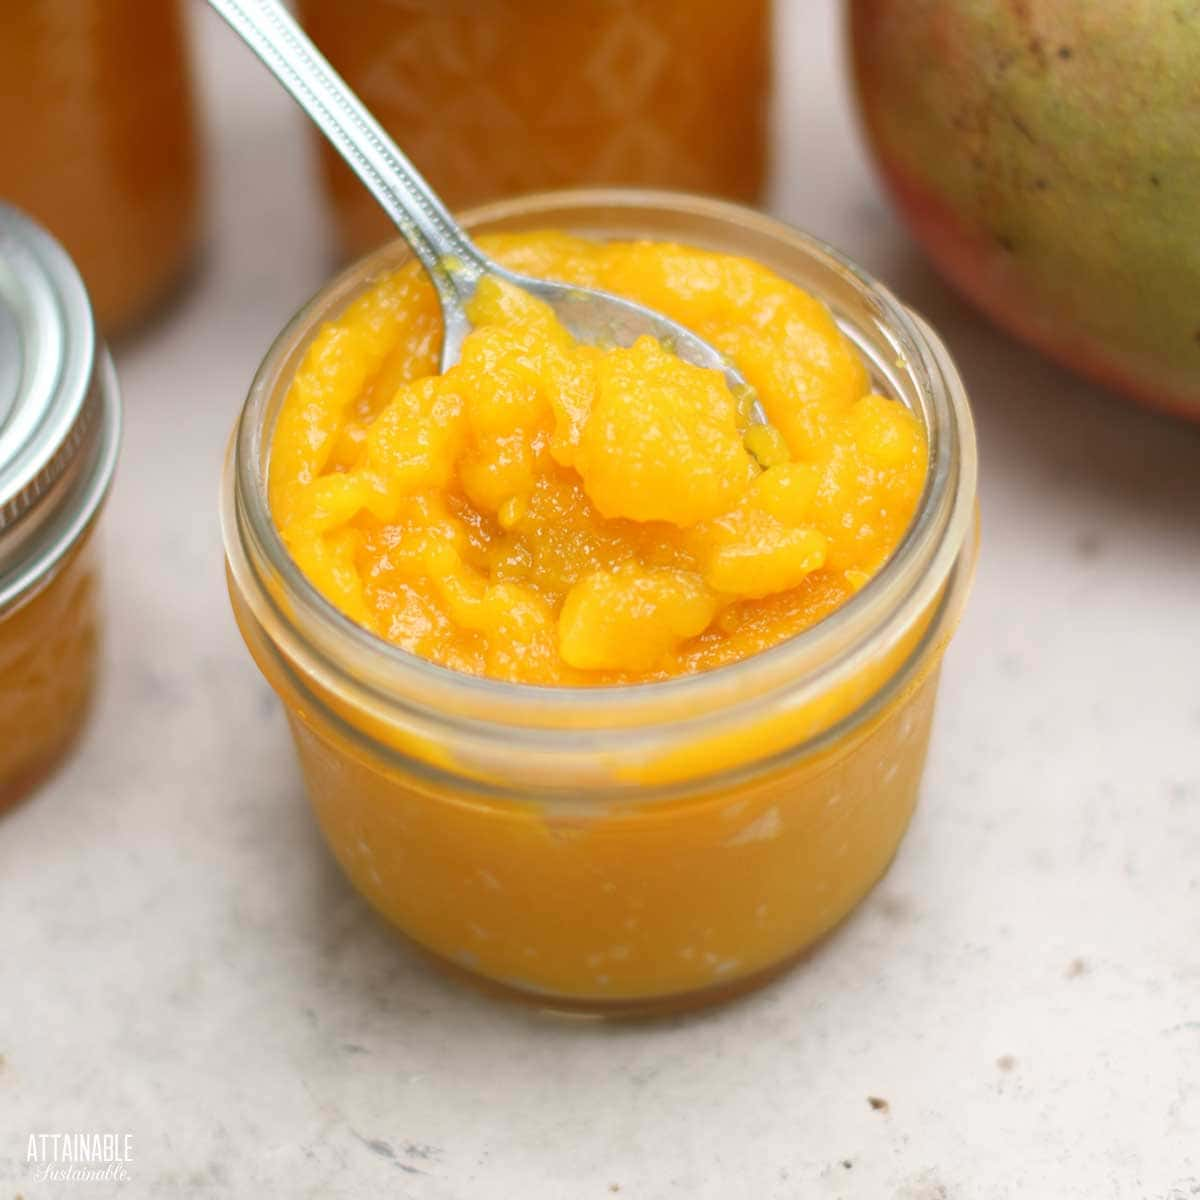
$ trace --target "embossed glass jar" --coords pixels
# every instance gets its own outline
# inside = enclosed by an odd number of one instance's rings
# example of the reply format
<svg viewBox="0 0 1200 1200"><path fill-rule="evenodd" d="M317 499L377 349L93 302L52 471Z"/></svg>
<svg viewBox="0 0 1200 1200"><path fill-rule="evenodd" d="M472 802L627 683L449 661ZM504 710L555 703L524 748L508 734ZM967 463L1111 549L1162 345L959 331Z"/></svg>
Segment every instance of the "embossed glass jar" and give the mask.
<svg viewBox="0 0 1200 1200"><path fill-rule="evenodd" d="M0 809L20 798L63 757L82 725L95 679L99 630L96 557L92 534L115 467L121 417L116 382L109 356L96 335L85 289L68 256L45 232L13 208L0 203Z"/></svg>
<svg viewBox="0 0 1200 1200"><path fill-rule="evenodd" d="M445 962L548 1008L620 1014L707 1003L754 986L786 966L846 916L887 868L911 816L924 764L942 654L958 622L974 566L976 462L972 419L960 380L938 338L884 289L819 242L745 208L665 192L555 192L484 208L465 218L473 230L561 229L589 236L680 241L754 258L823 298L873 368L877 385L908 404L925 425L930 445L929 475L912 526L890 560L841 610L790 641L729 667L662 683L577 689L515 685L453 672L400 650L347 619L316 591L289 556L268 511L267 473L274 420L296 369L318 328L408 253L396 242L357 263L320 293L281 334L259 369L230 449L221 495L231 601L247 646L285 706L312 804L326 839L355 886L397 927Z"/></svg>
<svg viewBox="0 0 1200 1200"><path fill-rule="evenodd" d="M359 0L351 7L337 0L299 0L298 13L318 45L452 208L531 191L581 185L631 185L674 188L754 202L764 184L772 0L520 0ZM344 248L357 255L394 235L379 209L323 139L320 144L322 167Z"/></svg>
<svg viewBox="0 0 1200 1200"><path fill-rule="evenodd" d="M11 0L5 4L0 37L0 195L36 218L64 245L84 278L98 325L110 337L146 317L180 279L194 256L199 230L199 158L186 50L182 0Z"/></svg>

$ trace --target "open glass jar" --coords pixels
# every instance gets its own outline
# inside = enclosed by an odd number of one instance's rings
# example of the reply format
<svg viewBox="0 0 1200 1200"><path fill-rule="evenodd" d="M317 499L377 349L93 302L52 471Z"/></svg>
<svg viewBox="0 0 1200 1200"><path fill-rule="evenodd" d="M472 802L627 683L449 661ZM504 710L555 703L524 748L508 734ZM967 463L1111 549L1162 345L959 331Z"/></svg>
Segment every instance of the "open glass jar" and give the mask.
<svg viewBox="0 0 1200 1200"><path fill-rule="evenodd" d="M150 313L178 281L195 254L199 224L199 156L187 58L182 0L26 0L5 5L0 51L3 103L0 107L0 195L39 220L67 249L85 279L98 325L108 335L124 331Z"/></svg>
<svg viewBox="0 0 1200 1200"><path fill-rule="evenodd" d="M0 809L19 799L62 758L82 725L95 680L99 618L92 531L115 468L121 416L115 378L107 351L95 335L87 294L69 258L47 234L14 209L0 203Z"/></svg>
<svg viewBox="0 0 1200 1200"><path fill-rule="evenodd" d="M287 554L268 509L267 471L273 425L283 396L313 334L371 282L408 258L403 244L392 244L348 269L295 318L268 353L251 390L230 450L221 494L232 605L247 645L286 707L315 813L335 855L359 890L400 929L443 960L551 1008L625 1014L702 1003L751 987L794 959L849 912L885 870L909 821L922 772L942 654L959 618L974 566L976 461L972 420L960 381L937 336L877 284L827 247L773 220L730 204L664 193L601 191L545 194L480 209L465 219L476 232L558 228L587 236L678 241L754 258L824 299L874 371L877 385L909 405L927 428L929 474L913 524L891 559L845 606L809 631L736 665L661 683L580 689L516 685L455 673L401 651L346 619L314 589Z"/></svg>
<svg viewBox="0 0 1200 1200"><path fill-rule="evenodd" d="M536 190L601 184L675 188L755 202L764 188L771 75L771 0L571 0L355 0L352 18L342 0L298 0L297 13L318 45L448 204L455 208ZM343 245L350 254L359 255L394 235L383 214L334 150L321 138L321 165Z"/></svg>

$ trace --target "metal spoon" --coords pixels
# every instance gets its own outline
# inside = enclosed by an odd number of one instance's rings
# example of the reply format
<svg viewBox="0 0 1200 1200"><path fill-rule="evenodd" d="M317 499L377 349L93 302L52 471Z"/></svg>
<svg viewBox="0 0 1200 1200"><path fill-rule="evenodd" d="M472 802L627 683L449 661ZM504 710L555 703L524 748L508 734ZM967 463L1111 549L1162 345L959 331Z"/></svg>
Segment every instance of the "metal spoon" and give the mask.
<svg viewBox="0 0 1200 1200"><path fill-rule="evenodd" d="M491 275L519 287L547 303L575 339L586 343L628 346L640 336L651 335L693 365L721 371L753 424L769 423L748 381L724 355L685 327L648 308L610 293L531 277L508 270L481 252L402 152L277 0L209 0L210 5L254 52L326 136L388 214L430 276L439 297L444 325L441 365L443 373L460 359L463 341L473 328L465 309L482 277Z"/></svg>

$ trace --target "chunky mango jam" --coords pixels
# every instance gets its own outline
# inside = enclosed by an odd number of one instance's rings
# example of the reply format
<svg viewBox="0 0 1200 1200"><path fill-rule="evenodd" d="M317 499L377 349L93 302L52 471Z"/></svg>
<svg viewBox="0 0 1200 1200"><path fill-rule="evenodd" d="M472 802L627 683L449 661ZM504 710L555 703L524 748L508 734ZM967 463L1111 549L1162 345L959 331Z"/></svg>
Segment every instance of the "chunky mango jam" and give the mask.
<svg viewBox="0 0 1200 1200"><path fill-rule="evenodd" d="M822 303L763 266L741 258L667 243L592 242L555 232L482 238L486 250L517 271L606 289L658 308L710 340L739 365L767 411L770 427L753 427L720 373L693 367L648 337L629 347L579 345L539 300L493 279L480 284L460 364L438 376L439 314L433 288L414 264L381 279L316 334L281 406L270 450L270 505L287 548L308 577L343 613L392 643L453 670L523 683L566 685L636 683L703 671L748 657L811 626L841 605L881 567L907 528L926 479L927 446L921 425L903 404L875 393L863 362Z"/></svg>

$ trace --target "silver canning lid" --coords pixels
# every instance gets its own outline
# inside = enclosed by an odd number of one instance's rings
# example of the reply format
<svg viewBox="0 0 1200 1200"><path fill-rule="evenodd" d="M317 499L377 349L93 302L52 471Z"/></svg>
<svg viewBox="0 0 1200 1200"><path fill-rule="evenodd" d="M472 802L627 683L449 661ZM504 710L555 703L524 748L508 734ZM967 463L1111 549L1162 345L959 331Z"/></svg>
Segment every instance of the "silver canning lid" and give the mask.
<svg viewBox="0 0 1200 1200"><path fill-rule="evenodd" d="M119 398L111 362L96 334L87 292L70 258L48 234L12 206L0 203L0 614L44 583L90 524L107 491L115 464L120 428Z"/></svg>

